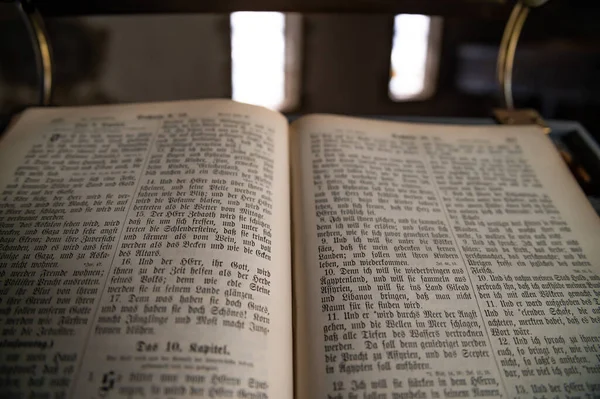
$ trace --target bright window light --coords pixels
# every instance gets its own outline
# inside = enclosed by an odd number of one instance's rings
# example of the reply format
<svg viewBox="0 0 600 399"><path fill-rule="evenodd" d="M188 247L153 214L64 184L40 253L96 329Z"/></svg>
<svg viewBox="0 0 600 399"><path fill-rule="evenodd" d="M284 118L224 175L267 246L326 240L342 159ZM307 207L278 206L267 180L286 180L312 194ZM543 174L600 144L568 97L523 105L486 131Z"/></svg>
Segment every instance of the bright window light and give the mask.
<svg viewBox="0 0 600 399"><path fill-rule="evenodd" d="M394 25L394 32L391 55L391 76L389 84L390 97L394 100L399 101L422 99L428 97L433 93L435 82L435 75L437 71L437 60L439 45L438 39L440 20L424 15L400 14L395 16Z"/></svg>
<svg viewBox="0 0 600 399"><path fill-rule="evenodd" d="M285 17L283 13L271 12L237 12L231 14L232 89L232 98L237 101L260 105L275 109L281 109L285 101Z"/></svg>

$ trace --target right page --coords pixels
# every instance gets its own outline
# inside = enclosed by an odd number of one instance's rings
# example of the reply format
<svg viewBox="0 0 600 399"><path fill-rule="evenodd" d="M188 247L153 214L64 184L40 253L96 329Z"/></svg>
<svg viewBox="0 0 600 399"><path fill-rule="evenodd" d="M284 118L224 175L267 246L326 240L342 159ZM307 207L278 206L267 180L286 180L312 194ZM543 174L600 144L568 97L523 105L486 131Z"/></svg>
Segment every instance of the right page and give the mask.
<svg viewBox="0 0 600 399"><path fill-rule="evenodd" d="M536 127L424 125L375 121L329 116L308 116L292 124L295 298L296 346L296 391L298 397L359 398L556 397L600 395L600 222L549 139Z"/></svg>

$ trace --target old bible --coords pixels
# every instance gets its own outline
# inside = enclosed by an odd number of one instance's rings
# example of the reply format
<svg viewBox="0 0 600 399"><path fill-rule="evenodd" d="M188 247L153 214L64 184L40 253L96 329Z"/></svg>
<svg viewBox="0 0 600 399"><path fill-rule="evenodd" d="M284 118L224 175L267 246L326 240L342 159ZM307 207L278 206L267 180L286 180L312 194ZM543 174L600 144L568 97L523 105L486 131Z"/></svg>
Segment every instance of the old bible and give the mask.
<svg viewBox="0 0 600 399"><path fill-rule="evenodd" d="M600 222L548 138L536 127L462 126L397 123L328 115L309 115L289 124L284 116L266 109L223 100L26 110L0 143L0 396L11 398L333 398L358 399L592 397L600 396Z"/></svg>

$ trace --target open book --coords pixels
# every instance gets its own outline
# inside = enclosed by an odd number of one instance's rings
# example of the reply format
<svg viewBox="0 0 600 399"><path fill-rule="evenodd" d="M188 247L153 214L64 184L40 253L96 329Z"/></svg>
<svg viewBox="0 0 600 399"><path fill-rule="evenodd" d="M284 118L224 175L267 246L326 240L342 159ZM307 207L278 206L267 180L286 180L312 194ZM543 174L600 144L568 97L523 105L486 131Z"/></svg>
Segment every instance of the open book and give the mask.
<svg viewBox="0 0 600 399"><path fill-rule="evenodd" d="M548 138L536 127L454 126L396 123L323 115L305 116L289 126L283 115L257 107L219 100L91 107L34 109L25 112L0 143L0 396L20 398L330 398L391 399L481 397L598 397L600 393L600 222Z"/></svg>

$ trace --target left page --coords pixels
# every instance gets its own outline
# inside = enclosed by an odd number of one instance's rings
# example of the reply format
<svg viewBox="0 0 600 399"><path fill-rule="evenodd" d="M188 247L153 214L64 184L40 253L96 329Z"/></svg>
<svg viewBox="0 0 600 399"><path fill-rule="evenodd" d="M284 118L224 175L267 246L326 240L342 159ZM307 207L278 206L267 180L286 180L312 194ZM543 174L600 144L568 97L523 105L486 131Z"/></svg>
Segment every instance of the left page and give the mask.
<svg viewBox="0 0 600 399"><path fill-rule="evenodd" d="M291 281L287 120L283 116L262 108L218 100L111 106L35 109L26 112L0 143L0 392L8 397L90 398L189 397L292 398L292 354Z"/></svg>

